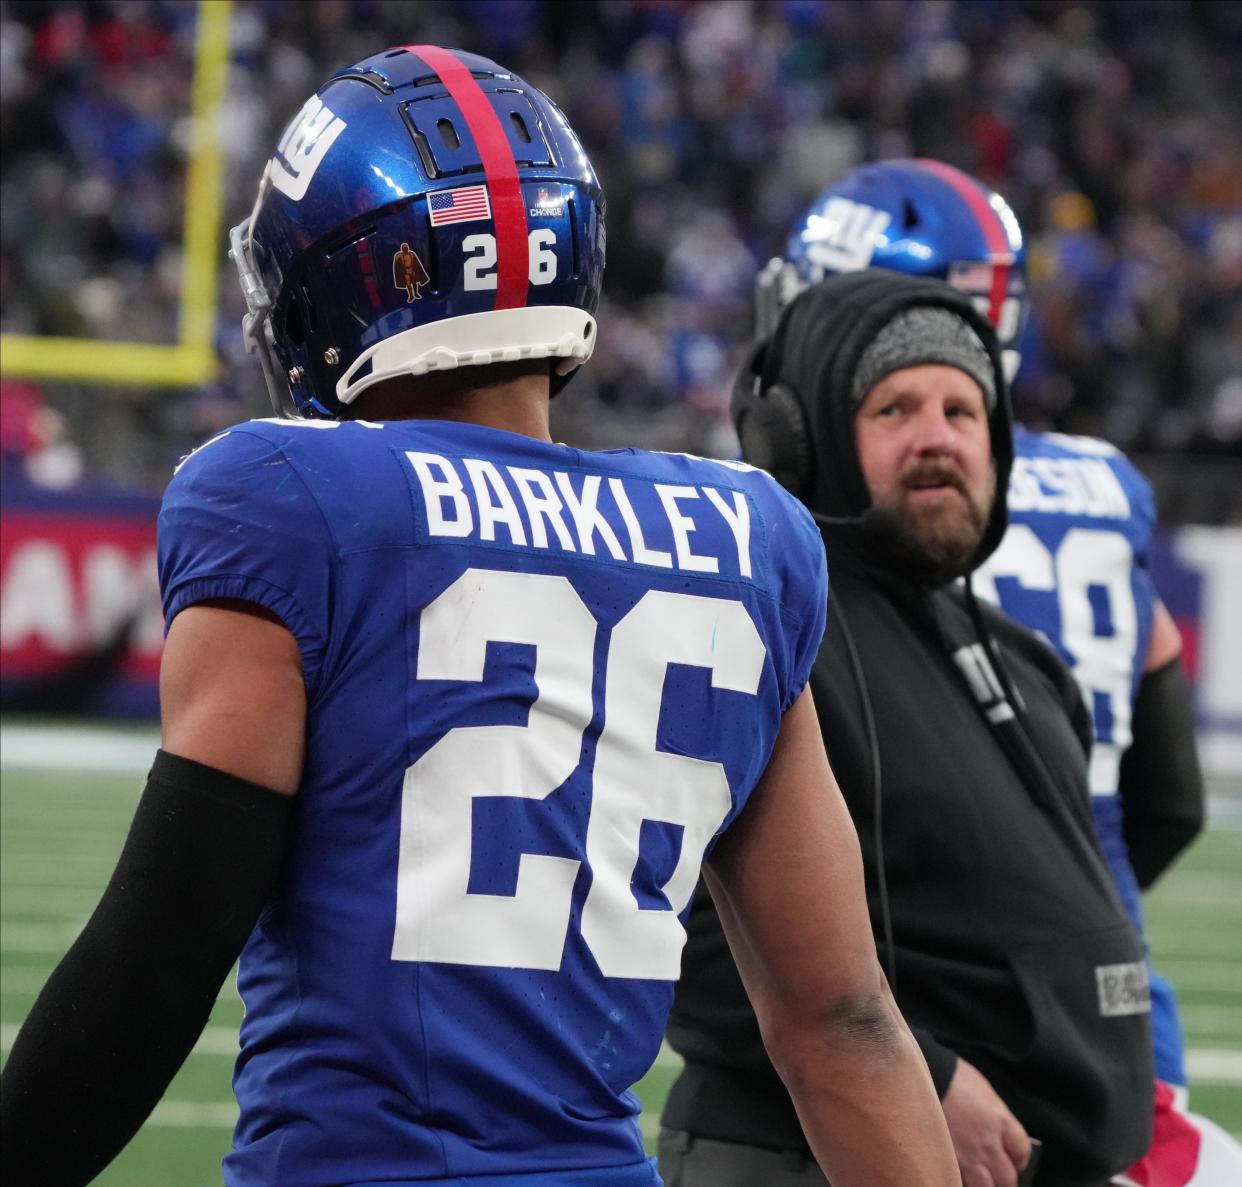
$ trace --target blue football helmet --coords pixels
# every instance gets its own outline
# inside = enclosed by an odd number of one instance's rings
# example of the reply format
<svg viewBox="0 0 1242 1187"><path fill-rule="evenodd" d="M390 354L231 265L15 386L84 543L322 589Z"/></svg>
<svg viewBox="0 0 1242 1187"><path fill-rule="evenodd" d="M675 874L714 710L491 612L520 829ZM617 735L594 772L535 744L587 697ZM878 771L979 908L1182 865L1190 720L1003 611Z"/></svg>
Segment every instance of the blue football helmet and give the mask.
<svg viewBox="0 0 1242 1187"><path fill-rule="evenodd" d="M757 334L769 336L782 309L800 290L833 274L877 267L914 275L939 277L971 295L977 306L998 330L1007 375L1011 380L1018 366L1017 345L1029 310L1024 242L1017 219L1003 198L960 170L930 159L898 159L866 164L855 168L817 197L791 232L783 258L772 260L757 281Z"/></svg>
<svg viewBox="0 0 1242 1187"><path fill-rule="evenodd" d="M604 199L595 174L565 116L545 94L486 58L430 45L388 49L336 73L306 104L285 130L263 175L252 215L229 234L249 312L242 323L247 349L259 352L272 401L280 414L335 418L366 388L394 376L521 359L554 358L557 387L593 350L605 251Z"/></svg>

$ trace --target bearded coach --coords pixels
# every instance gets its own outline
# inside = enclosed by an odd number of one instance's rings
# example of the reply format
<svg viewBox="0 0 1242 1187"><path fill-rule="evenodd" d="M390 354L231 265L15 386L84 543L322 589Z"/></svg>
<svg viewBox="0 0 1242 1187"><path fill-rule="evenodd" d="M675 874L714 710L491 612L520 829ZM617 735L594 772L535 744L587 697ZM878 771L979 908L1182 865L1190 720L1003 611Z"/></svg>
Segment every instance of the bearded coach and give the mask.
<svg viewBox="0 0 1242 1187"><path fill-rule="evenodd" d="M968 575L997 547L1007 526L1004 498L1012 459L1011 414L994 331L966 297L942 283L875 270L832 277L794 298L739 380L733 410L746 461L770 471L803 501L821 523L832 578L828 629L812 677L821 730L860 835L873 931L891 986L930 1066L966 1187L1102 1187L1144 1153L1150 1139L1153 1079L1144 957L1095 841L1086 782L1090 723L1068 670L1042 640L973 598ZM708 895L697 896L668 1040L687 1061L662 1114L661 1170L671 1187L824 1184L804 1140L795 1110L767 1058Z"/></svg>

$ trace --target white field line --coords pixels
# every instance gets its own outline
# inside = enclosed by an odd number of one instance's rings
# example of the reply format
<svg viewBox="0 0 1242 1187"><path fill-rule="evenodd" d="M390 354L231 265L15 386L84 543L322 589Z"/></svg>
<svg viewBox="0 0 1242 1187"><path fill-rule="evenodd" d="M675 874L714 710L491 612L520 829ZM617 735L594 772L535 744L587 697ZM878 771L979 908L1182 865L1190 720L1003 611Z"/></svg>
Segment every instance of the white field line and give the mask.
<svg viewBox="0 0 1242 1187"><path fill-rule="evenodd" d="M1217 887L1208 890L1205 880L1216 876L1200 874L1198 886L1189 884L1191 875L1187 874L1185 887L1179 882L1177 889L1164 896L1160 904L1160 912L1164 917L1190 914L1203 921L1206 912L1210 910L1212 922L1229 927L1236 927L1236 917L1242 915L1242 901L1239 901L1236 880L1223 877ZM1219 917L1223 914L1230 917L1230 922L1222 924Z"/></svg>
<svg viewBox="0 0 1242 1187"><path fill-rule="evenodd" d="M59 833L94 833L106 828L118 833L120 824L118 813L128 795L86 801L78 798L76 792L69 791L57 797L54 816L44 800L34 800L24 803L4 802L3 818L7 826L20 827L26 832L41 830ZM95 795L94 788L86 787L85 793Z"/></svg>
<svg viewBox="0 0 1242 1187"><path fill-rule="evenodd" d="M1205 1047L1191 1047L1186 1054L1187 1070L1192 1086L1196 1084L1217 1084L1242 1086L1242 1049ZM683 1062L680 1056L664 1043L654 1065L659 1069L679 1070Z"/></svg>
<svg viewBox="0 0 1242 1187"><path fill-rule="evenodd" d="M1187 1067L1191 1081L1242 1085L1242 1050L1198 1047L1187 1050ZM236 1028L224 1026L208 1026L192 1050L195 1055L235 1057L238 1051L238 1037ZM683 1061L666 1043L662 1048L653 1066L660 1069L679 1070ZM17 1025L7 1023L0 1026L0 1050L9 1051L17 1031Z"/></svg>
<svg viewBox="0 0 1242 1187"><path fill-rule="evenodd" d="M198 1055L224 1056L235 1059L239 1051L238 1031L236 1027L220 1026L209 1026L203 1032L193 1049L193 1054Z"/></svg>
<svg viewBox="0 0 1242 1187"><path fill-rule="evenodd" d="M0 968L0 995L17 996L34 996L40 991L50 975L51 969L48 965L37 968Z"/></svg>
<svg viewBox="0 0 1242 1187"><path fill-rule="evenodd" d="M1242 1086L1242 1049L1235 1048L1197 1046L1188 1049L1186 1056L1188 1074L1192 1084L1206 1083ZM679 1070L683 1063L681 1057L666 1042L662 1046L653 1066L660 1069Z"/></svg>
<svg viewBox="0 0 1242 1187"><path fill-rule="evenodd" d="M5 886L0 912L6 926L9 921L60 921L85 919L99 900L99 889L83 887L68 887L53 884L38 887L27 885Z"/></svg>
<svg viewBox="0 0 1242 1187"><path fill-rule="evenodd" d="M232 1130L238 1118L238 1110L235 1103L225 1102L206 1102L166 1099L158 1104L144 1125L161 1128L183 1128L198 1129L215 1128Z"/></svg>
<svg viewBox="0 0 1242 1187"><path fill-rule="evenodd" d="M1186 1032L1192 1034L1209 1034L1216 1036L1242 1037L1242 1012L1235 1006L1192 1005L1182 1005L1181 1012L1183 1026Z"/></svg>
<svg viewBox="0 0 1242 1187"><path fill-rule="evenodd" d="M193 1055L236 1057L239 1048L237 1027L207 1026L193 1049ZM0 1049L6 1053L10 1050L18 1030L18 1025L9 1023L0 1025Z"/></svg>
<svg viewBox="0 0 1242 1187"><path fill-rule="evenodd" d="M210 1128L231 1129L237 1121L237 1108L234 1102L211 1101L207 1102L164 1099L145 1124L160 1128ZM1187 1054L1188 1070L1192 1084L1215 1084L1242 1085L1242 1051L1206 1049L1192 1049ZM236 1034L231 1028L209 1027L194 1049L194 1054L234 1055L236 1051ZM659 1131L659 1118L646 1109L639 1120L644 1138L654 1141ZM655 1063L659 1067L680 1067L681 1059L665 1045ZM6 1024L0 1028L0 1047L8 1051L18 1027Z"/></svg>
<svg viewBox="0 0 1242 1187"><path fill-rule="evenodd" d="M1186 1054L1187 1073L1192 1086L1203 1083L1242 1085L1242 1051L1216 1048L1190 1048Z"/></svg>
<svg viewBox="0 0 1242 1187"><path fill-rule="evenodd" d="M17 814L6 809L0 817L0 826L8 835L2 851L6 859L11 856L28 860L40 857L46 862L48 849L54 849L57 854L97 854L101 852L118 855L132 818L134 805L122 805L115 811L108 809L108 821L104 821L102 812L98 822L85 825L61 811L61 800L54 805L43 806L43 818L39 821L19 818ZM6 798L10 795L6 789L3 794Z"/></svg>
<svg viewBox="0 0 1242 1187"><path fill-rule="evenodd" d="M164 1099L156 1107L145 1123L146 1127L181 1129L218 1129L231 1131L237 1123L238 1109L235 1102L213 1102Z"/></svg>
<svg viewBox="0 0 1242 1187"><path fill-rule="evenodd" d="M90 771L98 773L144 775L148 772L159 743L158 730L119 731L106 728L10 725L0 728L0 767L8 769Z"/></svg>
<svg viewBox="0 0 1242 1187"><path fill-rule="evenodd" d="M1192 1082L1205 1082L1242 1085L1242 1049L1195 1047L1187 1051L1187 1067ZM192 1051L196 1055L235 1057L239 1049L237 1028L229 1026L207 1026ZM682 1059L665 1043L653 1065L658 1068L676 1070L682 1066ZM18 1026L6 1023L0 1027L0 1050L9 1051Z"/></svg>
<svg viewBox="0 0 1242 1187"><path fill-rule="evenodd" d="M75 771L146 776L160 741L159 729L152 727L117 729L106 726L25 725L10 724L0 727L0 769ZM1213 825L1242 825L1242 797L1227 779L1213 779L1208 798L1209 818Z"/></svg>
<svg viewBox="0 0 1242 1187"><path fill-rule="evenodd" d="M1177 991L1208 991L1221 992L1229 996L1242 996L1242 961L1204 961L1164 960L1156 953L1154 960L1157 971L1170 980Z"/></svg>
<svg viewBox="0 0 1242 1187"><path fill-rule="evenodd" d="M1237 895L1238 877L1236 872L1212 870L1195 871L1179 870L1176 875L1176 893L1171 895L1174 901L1222 901L1234 906L1240 905Z"/></svg>
<svg viewBox="0 0 1242 1187"><path fill-rule="evenodd" d="M0 952L58 956L66 952L76 938L85 922L84 918L74 923L44 925L4 922L0 929Z"/></svg>
<svg viewBox="0 0 1242 1187"><path fill-rule="evenodd" d="M680 1069L684 1062L681 1056L671 1048L667 1042L663 1042L655 1061L652 1067L664 1069Z"/></svg>
<svg viewBox="0 0 1242 1187"><path fill-rule="evenodd" d="M10 886L22 885L95 886L101 890L116 865L119 849L112 855L85 854L79 855L60 853L54 855L5 852L3 883Z"/></svg>
<svg viewBox="0 0 1242 1187"><path fill-rule="evenodd" d="M1221 959L1222 939L1204 927L1183 926L1179 928L1166 925L1148 927L1145 934L1153 954L1156 967L1161 970L1179 961L1205 961L1216 962Z"/></svg>

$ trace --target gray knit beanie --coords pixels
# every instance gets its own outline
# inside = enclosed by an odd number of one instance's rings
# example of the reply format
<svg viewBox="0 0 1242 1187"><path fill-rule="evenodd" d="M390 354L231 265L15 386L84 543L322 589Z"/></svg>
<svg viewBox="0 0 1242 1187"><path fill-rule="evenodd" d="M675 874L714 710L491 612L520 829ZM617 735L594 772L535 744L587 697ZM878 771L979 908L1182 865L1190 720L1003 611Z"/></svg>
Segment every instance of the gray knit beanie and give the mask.
<svg viewBox="0 0 1242 1187"><path fill-rule="evenodd" d="M987 409L990 414L996 406L995 372L992 359L977 334L962 317L947 308L927 305L909 307L892 318L868 345L857 366L851 391L851 410L856 410L873 387L890 373L904 368L926 364L943 364L957 368L976 380L983 392Z"/></svg>

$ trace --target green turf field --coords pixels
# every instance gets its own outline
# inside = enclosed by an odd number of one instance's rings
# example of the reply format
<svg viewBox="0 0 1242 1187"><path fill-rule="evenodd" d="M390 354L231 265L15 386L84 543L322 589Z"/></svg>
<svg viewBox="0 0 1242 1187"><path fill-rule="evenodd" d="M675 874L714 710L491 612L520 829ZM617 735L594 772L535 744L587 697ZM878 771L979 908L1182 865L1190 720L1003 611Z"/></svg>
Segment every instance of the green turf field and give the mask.
<svg viewBox="0 0 1242 1187"><path fill-rule="evenodd" d="M83 924L110 872L156 743L148 732L76 731L31 732L23 727L0 730L0 1046L6 1055L14 1034L51 968ZM1234 798L1224 802L1228 810L1148 899L1149 939L1158 964L1179 989L1190 1050L1192 1104L1236 1134L1242 1134L1242 811ZM219 1166L235 1115L229 1081L241 1008L230 979L199 1045L144 1129L117 1162L97 1182L104 1187L219 1187ZM637 1089L646 1106L643 1131L653 1140L657 1114L675 1070L674 1056L665 1055Z"/></svg>

